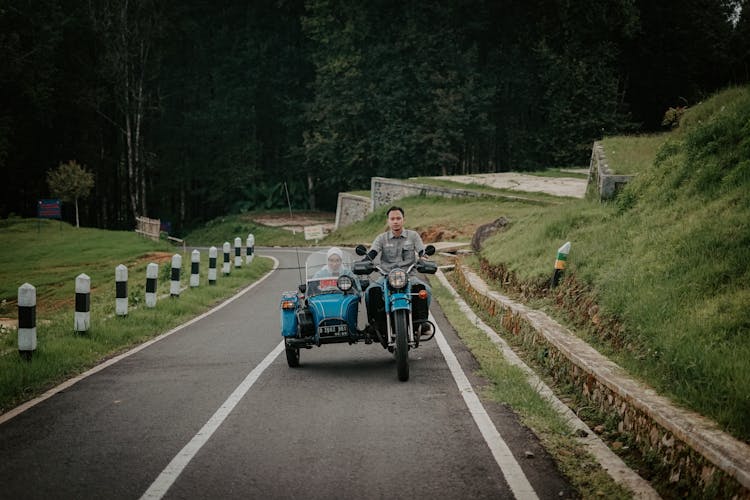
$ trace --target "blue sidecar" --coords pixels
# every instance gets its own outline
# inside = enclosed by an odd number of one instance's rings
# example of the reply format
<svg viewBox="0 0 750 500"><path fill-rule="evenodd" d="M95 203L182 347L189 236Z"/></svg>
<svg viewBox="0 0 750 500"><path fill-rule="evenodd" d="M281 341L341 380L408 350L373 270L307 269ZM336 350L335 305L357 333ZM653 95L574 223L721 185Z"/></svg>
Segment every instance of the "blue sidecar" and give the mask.
<svg viewBox="0 0 750 500"><path fill-rule="evenodd" d="M330 269L330 251L322 250L309 254L305 264L305 282L299 286L299 290L283 292L281 298L281 334L285 341L285 350L289 367L299 367L300 349L332 343L347 343L352 344L362 340L368 343L372 342L367 332L358 328L358 316L363 290L367 285L367 280L358 277L351 273L352 256L347 251L340 251L340 268Z"/></svg>

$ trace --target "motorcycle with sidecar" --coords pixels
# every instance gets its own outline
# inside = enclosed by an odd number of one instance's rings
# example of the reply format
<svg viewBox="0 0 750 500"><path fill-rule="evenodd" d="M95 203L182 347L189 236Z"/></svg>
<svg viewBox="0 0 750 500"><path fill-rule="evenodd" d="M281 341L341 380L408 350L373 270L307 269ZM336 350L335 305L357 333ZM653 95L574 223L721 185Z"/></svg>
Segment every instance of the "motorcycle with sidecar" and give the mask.
<svg viewBox="0 0 750 500"><path fill-rule="evenodd" d="M281 334L284 340L288 366L300 367L300 350L335 343L355 344L361 342L372 344L376 342L393 354L396 360L398 380L405 381L409 378L408 351L433 338L435 331L434 325L424 317L415 322L412 317L412 307L417 304L426 308L427 293L423 286L419 289L411 287L410 276L412 270L427 274L435 273L437 269L436 263L420 259L407 269L397 268L387 272L367 258L354 262L349 252L343 251L342 272L337 276L331 276L323 272L326 265L327 251L321 250L310 254L305 261L305 281L299 285L296 291L283 292L281 298ZM358 323L359 310L370 283L369 276L376 272L382 287L372 287L368 292L382 293L379 310L374 315L384 316L384 321L369 321L360 329ZM356 249L357 255L366 256L366 248L360 244ZM431 244L425 248L425 255L432 255L435 249Z"/></svg>

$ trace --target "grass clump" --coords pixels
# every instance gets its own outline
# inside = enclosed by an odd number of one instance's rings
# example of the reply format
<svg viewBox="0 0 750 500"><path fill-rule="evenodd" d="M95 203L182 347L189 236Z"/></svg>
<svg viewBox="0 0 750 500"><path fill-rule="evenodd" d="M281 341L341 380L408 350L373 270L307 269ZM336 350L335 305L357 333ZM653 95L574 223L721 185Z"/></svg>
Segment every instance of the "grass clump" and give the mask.
<svg viewBox="0 0 750 500"><path fill-rule="evenodd" d="M255 222L252 217L259 215L255 213L251 214L234 214L214 219L188 233L185 237L185 241L191 246L216 246L220 252L224 242L228 241L232 246L235 237L239 237L244 247L248 234L253 234L256 246L306 246L311 243L305 240L303 231L293 232L282 228L269 226ZM283 212L278 213L283 216Z"/></svg>
<svg viewBox="0 0 750 500"><path fill-rule="evenodd" d="M624 175L633 175L647 170L653 162L657 152L666 140L669 133L632 136L611 136L603 138L601 142L607 159L608 166L613 174Z"/></svg>

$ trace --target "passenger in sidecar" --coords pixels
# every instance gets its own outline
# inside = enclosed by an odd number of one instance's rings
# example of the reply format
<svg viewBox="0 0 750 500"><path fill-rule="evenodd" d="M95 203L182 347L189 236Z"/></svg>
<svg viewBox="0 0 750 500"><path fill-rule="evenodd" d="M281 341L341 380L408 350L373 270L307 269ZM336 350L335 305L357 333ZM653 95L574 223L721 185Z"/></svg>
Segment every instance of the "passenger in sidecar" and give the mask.
<svg viewBox="0 0 750 500"><path fill-rule="evenodd" d="M365 332L358 329L357 323L362 290L361 280L351 272L352 255L338 248L334 247L330 249L314 252L308 256L305 263L306 277L305 282L299 286L299 292L283 292L281 302L281 332L285 342L288 364L293 367L299 365L299 349L331 343L355 343L361 340L370 340Z"/></svg>

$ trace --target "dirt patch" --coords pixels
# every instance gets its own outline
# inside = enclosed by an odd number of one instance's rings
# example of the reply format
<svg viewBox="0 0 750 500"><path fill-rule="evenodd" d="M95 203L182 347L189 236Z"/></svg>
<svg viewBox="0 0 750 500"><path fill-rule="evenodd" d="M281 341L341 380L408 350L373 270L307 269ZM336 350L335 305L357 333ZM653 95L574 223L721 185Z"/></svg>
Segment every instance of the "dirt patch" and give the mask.
<svg viewBox="0 0 750 500"><path fill-rule="evenodd" d="M461 233L437 226L433 226L419 232L424 243L434 243L451 240L454 240L462 235Z"/></svg>
<svg viewBox="0 0 750 500"><path fill-rule="evenodd" d="M13 318L1 317L0 318L0 327L16 329L18 324L18 320Z"/></svg>
<svg viewBox="0 0 750 500"><path fill-rule="evenodd" d="M494 173L458 176L432 177L436 179L442 179L460 183L485 185L496 188L524 192L535 192L544 193L555 196L565 196L579 198L584 198L587 185L587 179L568 177L546 177L515 173Z"/></svg>
<svg viewBox="0 0 750 500"><path fill-rule="evenodd" d="M281 213L258 214L248 218L253 221L267 226L276 227L295 232L302 232L306 226L322 225L326 233L331 232L335 225L335 214L324 212L305 212L303 213L290 215Z"/></svg>
<svg viewBox="0 0 750 500"><path fill-rule="evenodd" d="M152 252L146 254L142 257L137 260L136 263L142 263L144 262L149 263L153 262L159 264L167 263L171 263L171 260L174 254L166 252Z"/></svg>

